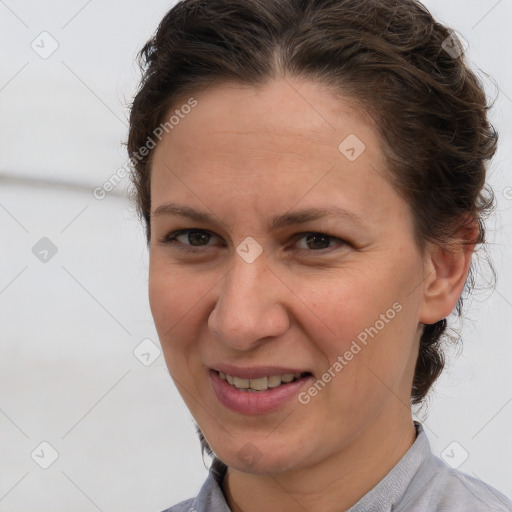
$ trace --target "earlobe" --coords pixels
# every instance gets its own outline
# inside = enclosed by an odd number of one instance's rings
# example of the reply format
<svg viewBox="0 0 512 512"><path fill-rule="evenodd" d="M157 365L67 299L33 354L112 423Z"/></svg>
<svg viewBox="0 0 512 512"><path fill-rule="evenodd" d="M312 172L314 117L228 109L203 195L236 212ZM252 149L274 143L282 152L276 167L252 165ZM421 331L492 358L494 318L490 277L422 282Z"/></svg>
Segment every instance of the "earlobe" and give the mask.
<svg viewBox="0 0 512 512"><path fill-rule="evenodd" d="M425 275L423 303L421 307L419 321L425 324L433 324L449 316L454 309L463 290L468 274L472 255L475 247L476 231L472 228L464 227L463 236L448 247L433 246L427 252L425 268Z"/></svg>

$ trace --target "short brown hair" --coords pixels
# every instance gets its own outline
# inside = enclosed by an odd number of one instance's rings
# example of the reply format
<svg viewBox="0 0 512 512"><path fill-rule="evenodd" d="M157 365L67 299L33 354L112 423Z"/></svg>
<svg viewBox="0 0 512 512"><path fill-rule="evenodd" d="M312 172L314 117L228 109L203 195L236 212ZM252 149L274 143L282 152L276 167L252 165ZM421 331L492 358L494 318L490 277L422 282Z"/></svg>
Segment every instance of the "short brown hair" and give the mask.
<svg viewBox="0 0 512 512"><path fill-rule="evenodd" d="M131 109L128 150L131 155L142 146L180 96L189 95L221 82L229 81L256 86L283 75L315 80L356 101L374 120L380 131L392 182L411 208L418 246L423 250L426 241L445 246L468 221L479 225L478 235L471 243L484 244L484 219L494 206L494 195L486 183L486 162L495 154L498 136L487 116L488 106L481 82L467 64L462 44L453 31L436 21L425 7L417 0L184 0L171 9L162 20L155 34L140 51L143 79ZM411 394L412 404L421 403L445 366L440 342L447 327L447 320L424 326ZM150 238L150 180L151 154L134 162L132 178L138 212L145 224L148 245ZM473 280L472 266L464 291L471 291ZM460 316L463 297L455 308Z"/></svg>

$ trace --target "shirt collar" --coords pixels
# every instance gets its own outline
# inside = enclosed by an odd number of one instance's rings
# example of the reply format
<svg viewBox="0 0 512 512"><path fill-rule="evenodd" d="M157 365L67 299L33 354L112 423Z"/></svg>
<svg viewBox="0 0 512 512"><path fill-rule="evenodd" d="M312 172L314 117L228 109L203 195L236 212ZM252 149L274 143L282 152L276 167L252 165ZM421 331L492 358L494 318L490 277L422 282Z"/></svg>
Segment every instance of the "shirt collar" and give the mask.
<svg viewBox="0 0 512 512"><path fill-rule="evenodd" d="M393 511L399 504L402 511L402 505L411 500L423 489L434 474L429 468L433 464L431 448L428 438L422 425L418 422L414 422L417 435L414 443L398 462L382 480L346 512L365 512L376 509L377 504L379 511L386 512Z"/></svg>

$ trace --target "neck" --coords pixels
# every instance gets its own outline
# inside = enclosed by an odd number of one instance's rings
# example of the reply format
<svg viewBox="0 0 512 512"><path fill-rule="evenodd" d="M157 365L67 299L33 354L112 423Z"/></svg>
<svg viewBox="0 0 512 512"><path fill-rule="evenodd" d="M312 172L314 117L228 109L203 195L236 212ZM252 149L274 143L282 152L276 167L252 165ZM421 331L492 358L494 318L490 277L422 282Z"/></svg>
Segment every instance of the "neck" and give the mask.
<svg viewBox="0 0 512 512"><path fill-rule="evenodd" d="M258 512L262 510L281 509L291 512L304 512L304 510L321 510L325 512L337 512L350 508L385 477L412 445L417 437L410 413L405 415L397 422L376 422L341 451L315 465L291 470L284 473L257 475L242 472L229 468L223 482L223 488L227 503L233 512Z"/></svg>

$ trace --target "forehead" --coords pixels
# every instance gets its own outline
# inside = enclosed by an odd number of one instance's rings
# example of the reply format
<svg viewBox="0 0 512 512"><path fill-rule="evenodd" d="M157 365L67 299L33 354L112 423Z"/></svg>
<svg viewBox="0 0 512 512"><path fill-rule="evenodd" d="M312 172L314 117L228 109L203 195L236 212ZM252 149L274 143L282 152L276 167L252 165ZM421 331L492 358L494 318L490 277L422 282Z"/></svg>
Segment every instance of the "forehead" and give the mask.
<svg viewBox="0 0 512 512"><path fill-rule="evenodd" d="M194 96L197 105L185 115L180 116L179 125L174 126L171 131L173 144L183 149L196 148L199 137L207 133L211 136L200 140L202 146L208 143L212 137L228 133L231 137L238 136L245 147L250 148L257 142L261 150L261 138L272 138L277 133L282 137L269 141L269 147L282 143L293 144L294 140L299 148L306 142L327 144L336 149L341 141L349 134L353 134L364 140L379 138L377 128L364 110L357 106L355 101L339 94L335 95L323 84L302 79L283 78L270 81L258 87L228 82L216 85ZM173 106L166 118L168 118L188 102L190 98L181 97ZM186 128L193 122L196 135L191 138ZM284 140L288 136L290 140Z"/></svg>
<svg viewBox="0 0 512 512"><path fill-rule="evenodd" d="M393 197L394 192L385 178L385 162L377 129L370 119L351 102L335 95L322 85L301 80L281 79L257 88L235 84L223 84L194 96L197 103L163 138L154 151L152 170L152 209L166 201L184 198L199 206L200 195L208 194L210 203L219 200L242 204L257 203L260 212L271 206L291 207L300 200L302 207L316 206L319 198L341 202L340 207L353 207L364 215L377 215ZM367 198L375 195L376 188L381 189L380 202L373 196L371 208ZM181 108L177 102L169 114ZM214 190L217 197L211 197Z"/></svg>

